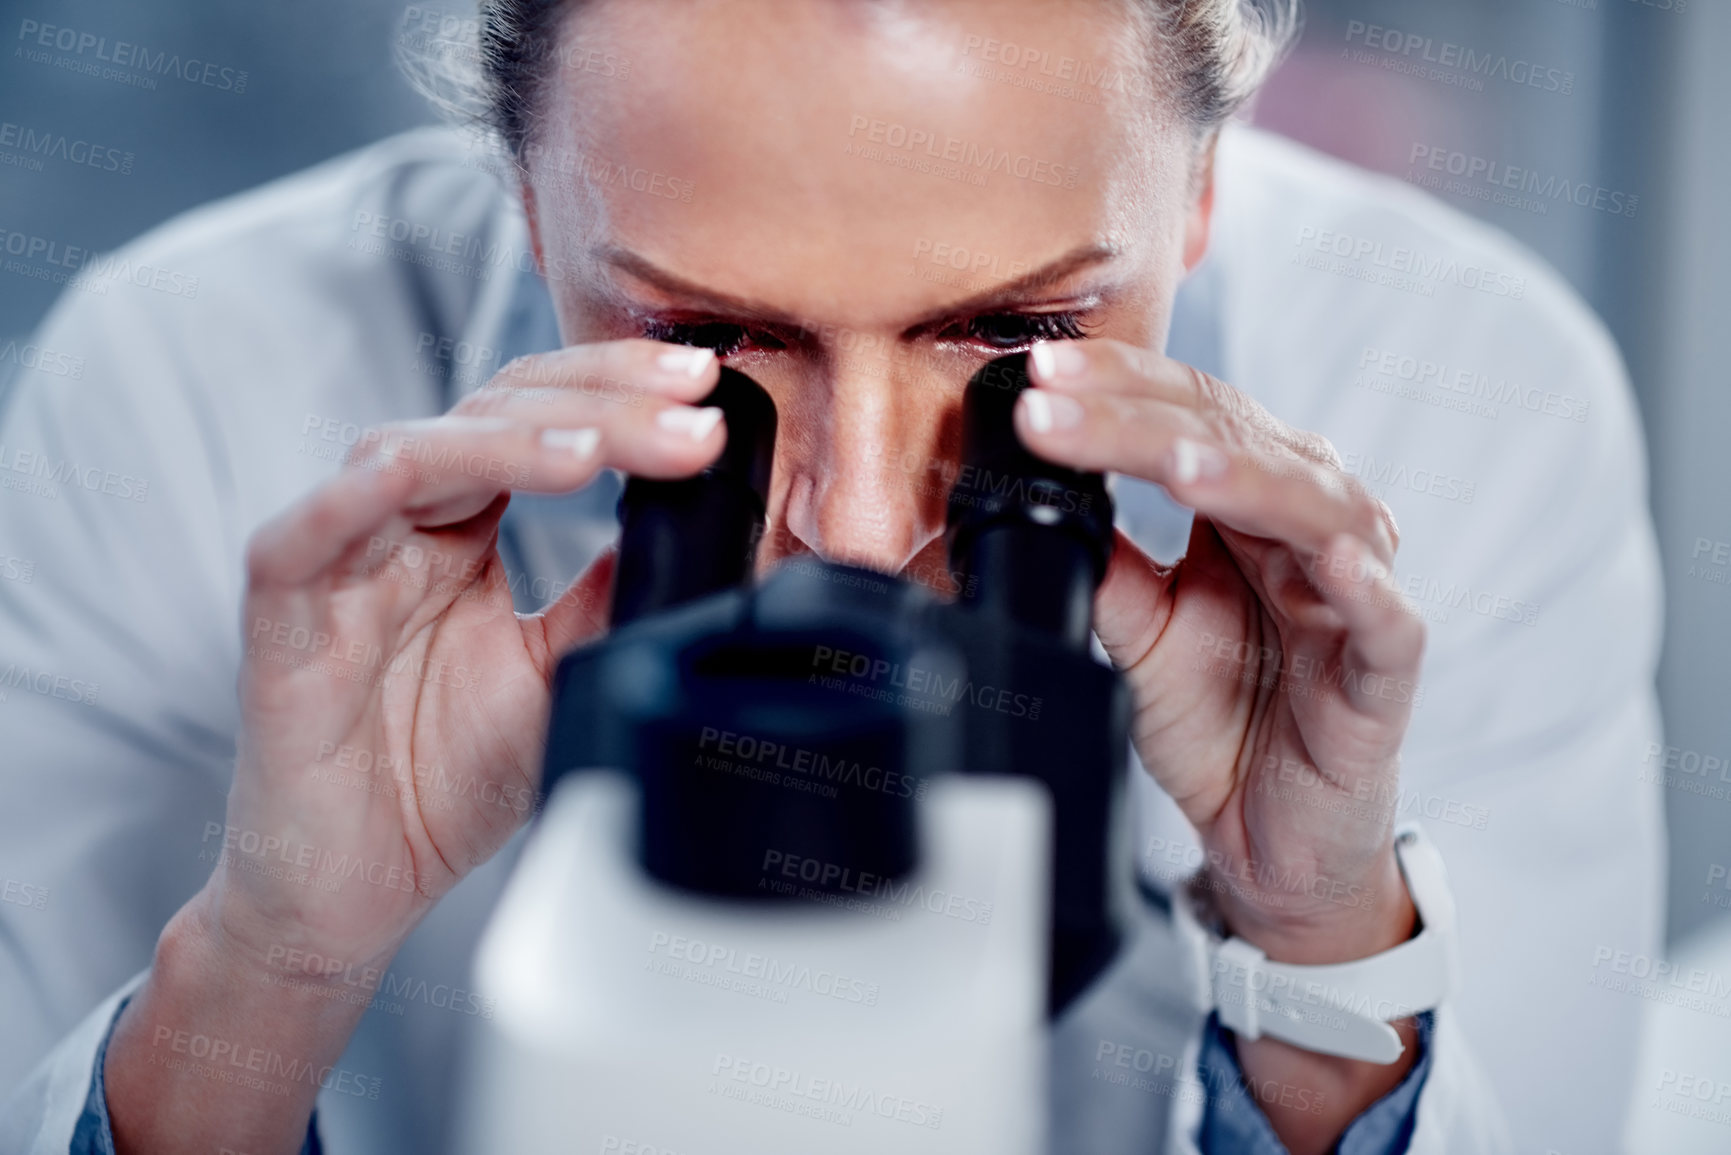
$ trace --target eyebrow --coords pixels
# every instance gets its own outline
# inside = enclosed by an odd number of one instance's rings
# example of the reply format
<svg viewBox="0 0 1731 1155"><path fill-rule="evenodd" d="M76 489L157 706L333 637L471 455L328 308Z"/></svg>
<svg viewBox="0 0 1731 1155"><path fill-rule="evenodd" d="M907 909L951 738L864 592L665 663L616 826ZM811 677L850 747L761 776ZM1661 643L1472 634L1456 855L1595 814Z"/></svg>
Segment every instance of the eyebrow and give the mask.
<svg viewBox="0 0 1731 1155"><path fill-rule="evenodd" d="M719 312L746 316L765 323L803 330L807 324L777 308L705 287L659 267L640 254L618 246L602 245L590 250L593 257L667 293L700 302ZM908 327L912 330L928 326L937 320L975 312L1017 301L1074 273L1117 257L1122 249L1105 242L1089 242L1028 273L963 300L945 305Z"/></svg>

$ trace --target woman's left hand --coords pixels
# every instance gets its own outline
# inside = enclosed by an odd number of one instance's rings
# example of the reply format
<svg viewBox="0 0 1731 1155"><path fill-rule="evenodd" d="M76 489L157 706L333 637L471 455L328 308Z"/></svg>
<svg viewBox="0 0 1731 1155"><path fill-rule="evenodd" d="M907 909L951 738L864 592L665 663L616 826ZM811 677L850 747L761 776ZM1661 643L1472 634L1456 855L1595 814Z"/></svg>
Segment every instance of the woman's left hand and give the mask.
<svg viewBox="0 0 1731 1155"><path fill-rule="evenodd" d="M1096 632L1134 692L1134 742L1144 764L1200 833L1207 859L1206 882L1228 927L1276 959L1298 963L1345 961L1385 950L1410 936L1415 917L1393 855L1392 831L1401 744L1415 700L1425 629L1391 578L1398 533L1388 508L1342 470L1339 455L1321 436L1291 429L1235 388L1160 354L1109 339L1036 345L1031 366L1034 385L1020 401L1015 421L1026 444L1042 456L1080 469L1118 472L1158 483L1196 514L1187 555L1174 566L1160 566L1120 533L1111 567L1096 599Z"/></svg>

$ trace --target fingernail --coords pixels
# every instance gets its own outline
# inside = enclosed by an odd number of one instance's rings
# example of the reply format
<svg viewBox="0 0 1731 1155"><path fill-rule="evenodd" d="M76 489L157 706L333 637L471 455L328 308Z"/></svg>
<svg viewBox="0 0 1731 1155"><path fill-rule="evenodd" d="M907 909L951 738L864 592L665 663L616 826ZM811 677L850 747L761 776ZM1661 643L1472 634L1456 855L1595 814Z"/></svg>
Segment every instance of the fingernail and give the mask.
<svg viewBox="0 0 1731 1155"><path fill-rule="evenodd" d="M662 352L657 356L656 363L659 369L670 374L682 375L694 380L703 376L715 359L715 352L708 348L681 348Z"/></svg>
<svg viewBox="0 0 1731 1155"><path fill-rule="evenodd" d="M1074 398L1037 389L1029 389L1022 394L1030 426L1038 433L1045 433L1073 428L1081 423L1083 415L1082 407Z"/></svg>
<svg viewBox="0 0 1731 1155"><path fill-rule="evenodd" d="M586 459L594 453L601 439L601 432L597 427L571 429L552 428L542 431L541 442L546 449L568 451L578 460Z"/></svg>
<svg viewBox="0 0 1731 1155"><path fill-rule="evenodd" d="M713 406L700 409L684 406L674 406L661 411L656 418L657 424L663 429L673 433L683 433L695 442L702 442L716 427L723 418L722 410Z"/></svg>
<svg viewBox="0 0 1731 1155"><path fill-rule="evenodd" d="M1217 449L1186 439L1175 440L1171 450L1171 467L1174 480L1182 484L1203 480L1212 480L1224 475L1229 464L1227 457Z"/></svg>
<svg viewBox="0 0 1731 1155"><path fill-rule="evenodd" d="M1052 343L1043 341L1034 343L1031 352L1032 360L1039 375L1047 380L1078 376L1084 371L1087 365L1087 355L1074 343Z"/></svg>

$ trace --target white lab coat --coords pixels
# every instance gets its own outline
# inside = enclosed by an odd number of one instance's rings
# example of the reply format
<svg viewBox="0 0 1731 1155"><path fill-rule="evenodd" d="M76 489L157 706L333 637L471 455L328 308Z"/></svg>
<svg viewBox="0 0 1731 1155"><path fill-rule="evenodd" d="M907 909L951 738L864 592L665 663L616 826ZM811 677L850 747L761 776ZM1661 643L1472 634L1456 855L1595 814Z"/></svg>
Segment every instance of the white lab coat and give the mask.
<svg viewBox="0 0 1731 1155"><path fill-rule="evenodd" d="M0 1119L0 1148L63 1152L118 992L147 965L160 927L207 877L234 756L243 545L254 528L335 471L348 441L368 423L438 414L512 355L558 344L545 291L532 274L521 211L455 132L409 133L176 220L127 247L121 275L67 291L36 339L49 354L13 382L0 428L0 877L36 902L0 901L0 1096L17 1089ZM1323 433L1393 508L1403 534L1398 575L1431 621L1422 696L1405 747L1399 816L1423 818L1448 863L1459 910L1464 987L1441 1018L1412 1150L1450 1154L1495 1149L1498 1101L1519 1151L1609 1151L1626 1112L1640 1003L1593 983L1604 950L1657 954L1662 912L1660 799L1642 763L1659 730L1652 683L1659 632L1658 578L1638 421L1619 358L1605 331L1559 279L1502 236L1393 181L1371 177L1266 135L1234 126L1221 144L1213 251L1182 292L1170 350L1245 390L1290 424ZM378 1101L323 1094L321 1130L333 1153L442 1150L465 1016L428 994L365 1016L342 1064L382 1080ZM514 501L503 542L527 607L558 591L611 535L608 485L578 496ZM405 945L392 970L428 990L464 988L475 940L513 859L515 844L447 896ZM1154 884L1169 887L1196 860L1177 810L1138 774L1139 863ZM1120 488L1121 523L1165 557L1183 541L1184 518L1150 485ZM1144 967L1131 978L1175 1009L1158 1026L1195 1058L1194 976L1178 965ZM1172 1096L1166 1150L1186 1150L1199 1110L1192 1097Z"/></svg>

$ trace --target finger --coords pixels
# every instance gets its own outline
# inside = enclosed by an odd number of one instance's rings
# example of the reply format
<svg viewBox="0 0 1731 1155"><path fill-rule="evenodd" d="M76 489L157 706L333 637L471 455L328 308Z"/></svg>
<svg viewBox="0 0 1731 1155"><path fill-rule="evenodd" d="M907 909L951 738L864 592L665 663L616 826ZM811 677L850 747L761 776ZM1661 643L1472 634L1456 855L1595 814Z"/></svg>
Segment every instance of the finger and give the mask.
<svg viewBox="0 0 1731 1155"><path fill-rule="evenodd" d="M1304 458L1339 469L1341 458L1325 437L1286 425L1247 395L1200 370L1151 350L1107 338L1082 341L1037 343L1033 349L1031 377L1037 385L1061 393L1116 393L1166 402L1192 409L1216 427L1231 427L1244 444L1263 442L1283 447Z"/></svg>
<svg viewBox="0 0 1731 1155"><path fill-rule="evenodd" d="M480 417L454 416L387 426L376 439L371 431L361 440L366 449L356 465L415 474L421 484L404 508L425 509L460 496L491 497L502 489L563 493L587 483L603 465L639 476L662 479L690 476L714 461L726 440L721 409L714 407L699 408L657 399L638 408L626 408L593 399L572 398L570 420L548 425L501 416ZM478 480L493 481L492 487L472 484Z"/></svg>
<svg viewBox="0 0 1731 1155"><path fill-rule="evenodd" d="M687 476L711 462L725 439L714 436L724 417L719 407L700 407L641 393L631 405L577 391L554 389L528 389L514 392L496 392L483 401L458 407L471 414L485 414L485 420L506 420L553 429L600 428L604 433L608 464L634 475L663 478Z"/></svg>
<svg viewBox="0 0 1731 1155"><path fill-rule="evenodd" d="M576 345L516 359L504 366L485 386L459 404L459 411L470 405L484 408L490 396L549 389L592 396L634 405L647 394L679 401L696 401L712 389L718 377L718 362L713 350L641 339L627 339Z"/></svg>
<svg viewBox="0 0 1731 1155"><path fill-rule="evenodd" d="M1031 388L1019 399L1015 417L1018 432L1030 449L1044 458L1085 470L1120 472L1161 484L1179 502L1241 533L1274 539L1311 552L1322 551L1337 534L1350 533L1373 545L1385 562L1392 565L1393 541L1378 504L1354 478L1272 446L1228 446L1191 410L1165 402L1116 394L1063 394Z"/></svg>
<svg viewBox="0 0 1731 1155"><path fill-rule="evenodd" d="M563 595L538 615L546 642L549 670L565 652L602 634L609 627L613 579L616 567L616 550L610 547L593 562Z"/></svg>
<svg viewBox="0 0 1731 1155"><path fill-rule="evenodd" d="M1116 530L1114 548L1107 572L1095 596L1095 631L1113 664L1120 669L1134 667L1154 648L1170 617L1171 607L1168 595L1174 570L1149 556L1121 530Z"/></svg>
<svg viewBox="0 0 1731 1155"><path fill-rule="evenodd" d="M1098 338L1084 340L1035 342L1030 352L1030 375L1035 385L1063 392L1113 392L1145 397L1193 407L1204 403L1208 378L1196 369L1157 352L1112 339Z"/></svg>
<svg viewBox="0 0 1731 1155"><path fill-rule="evenodd" d="M1427 633L1416 609L1400 592L1388 567L1376 558L1364 542L1348 534L1340 534L1311 559L1311 582L1327 603L1341 615L1347 625L1347 651L1343 659L1358 670L1386 678L1410 678L1417 674ZM1352 686L1364 707L1373 699L1386 706L1392 699L1361 681Z"/></svg>
<svg viewBox="0 0 1731 1155"><path fill-rule="evenodd" d="M503 419L446 417L386 427L341 475L257 531L248 548L248 579L256 585L297 585L332 566L363 538L382 532L391 521L401 519L417 524L446 524L475 515L511 488L550 493L569 491L589 482L605 463L600 429L544 430Z"/></svg>

